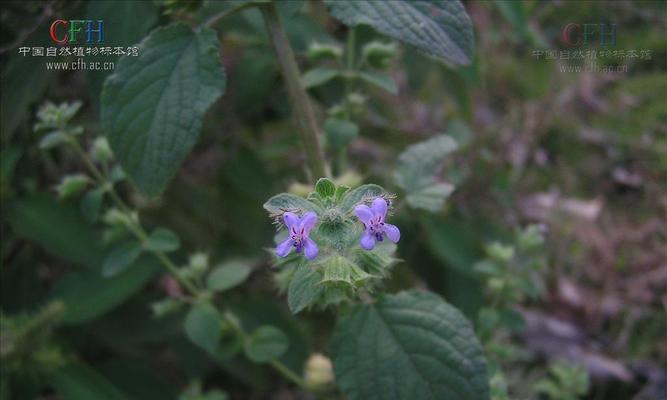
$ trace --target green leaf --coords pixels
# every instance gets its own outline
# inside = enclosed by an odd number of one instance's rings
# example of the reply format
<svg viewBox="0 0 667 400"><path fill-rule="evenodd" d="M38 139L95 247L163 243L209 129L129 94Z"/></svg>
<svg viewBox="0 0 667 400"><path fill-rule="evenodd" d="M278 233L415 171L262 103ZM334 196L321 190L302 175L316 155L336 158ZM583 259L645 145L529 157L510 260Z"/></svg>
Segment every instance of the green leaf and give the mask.
<svg viewBox="0 0 667 400"><path fill-rule="evenodd" d="M438 168L448 154L457 149L456 142L450 137L446 135L438 135L426 141L411 146L401 153L395 175L396 183L408 193L406 199L410 206L435 212L442 208L445 200L454 189L451 185L436 180Z"/></svg>
<svg viewBox="0 0 667 400"><path fill-rule="evenodd" d="M82 191L85 186L90 183L90 179L86 175L82 174L75 174L71 175L66 175L61 182L57 187L58 196L62 199L65 199L74 195Z"/></svg>
<svg viewBox="0 0 667 400"><path fill-rule="evenodd" d="M313 268L306 265L298 265L290 281L288 289L288 304L290 311L295 315L310 305L319 298L323 290L323 286L319 284L322 278L321 274Z"/></svg>
<svg viewBox="0 0 667 400"><path fill-rule="evenodd" d="M316 68L310 70L303 74L301 81L302 81L303 87L307 89L319 86L331 80L339 75L339 71L335 69L325 68Z"/></svg>
<svg viewBox="0 0 667 400"><path fill-rule="evenodd" d="M435 212L441 209L444 203L444 201L454 191L454 186L444 182L439 182L417 191L409 193L406 197L407 203L414 208L420 208Z"/></svg>
<svg viewBox="0 0 667 400"><path fill-rule="evenodd" d="M159 266L153 262L142 258L130 268L112 277L106 278L102 277L96 273L71 272L57 283L51 295L52 299L61 299L65 304L65 311L60 320L64 324L73 325L87 322L96 318L115 308L137 292L160 270Z"/></svg>
<svg viewBox="0 0 667 400"><path fill-rule="evenodd" d="M10 205L4 215L17 235L35 242L46 249L50 253L62 259L77 265L93 269L99 270L103 256L103 252L100 245L99 236L93 227L83 219L80 213L72 205L58 203L50 196L43 194L34 194L32 196Z"/></svg>
<svg viewBox="0 0 667 400"><path fill-rule="evenodd" d="M253 270L245 263L241 261L229 261L214 269L207 278L207 287L213 291L224 291L239 285L245 281Z"/></svg>
<svg viewBox="0 0 667 400"><path fill-rule="evenodd" d="M457 65L466 65L471 62L473 51L473 35L472 24L462 4L457 0L411 1L407 0L377 1L337 0L325 0L333 16L350 26L365 24L388 36L413 46L429 54L443 59Z"/></svg>
<svg viewBox="0 0 667 400"><path fill-rule="evenodd" d="M221 336L220 316L216 308L210 303L206 301L200 301L189 310L184 322L184 328L187 336L193 343L212 354L216 352Z"/></svg>
<svg viewBox="0 0 667 400"><path fill-rule="evenodd" d="M113 40L113 46L129 47L139 42L149 30L158 21L159 11L154 1L124 1L120 2L115 0L91 0L87 6L87 19L95 21L103 18L105 30L105 35L111 35L109 41ZM86 76L92 99L96 107L100 104L100 95L105 78L114 71L100 69L86 70ZM112 55L98 55L85 58L91 61L118 62L118 56Z"/></svg>
<svg viewBox="0 0 667 400"><path fill-rule="evenodd" d="M287 193L282 193L270 198L263 206L270 214L279 215L287 211L298 213L298 214L309 211L314 211L319 214L322 211L320 207L309 201L301 197Z"/></svg>
<svg viewBox="0 0 667 400"><path fill-rule="evenodd" d="M340 209L343 213L351 211L358 203L373 201L371 200L386 193L382 187L374 184L366 184L358 187L347 192L340 205Z"/></svg>
<svg viewBox="0 0 667 400"><path fill-rule="evenodd" d="M60 398L70 400L87 400L91 399L102 400L123 400L127 397L122 393L110 382L103 376L87 365L78 362L74 362L56 369L53 376L53 385L56 392Z"/></svg>
<svg viewBox="0 0 667 400"><path fill-rule="evenodd" d="M395 81L389 75L382 73L373 71L363 72L363 71L359 73L359 78L364 81L368 83L378 87L394 95L398 93L398 88Z"/></svg>
<svg viewBox="0 0 667 400"><path fill-rule="evenodd" d="M82 213L86 219L90 222L94 222L98 219L104 195L106 189L102 188L95 188L97 189L90 190L83 198L80 205Z"/></svg>
<svg viewBox="0 0 667 400"><path fill-rule="evenodd" d="M143 194L153 197L162 192L198 139L204 114L211 104L219 98L225 88L225 75L219 59L216 31L206 28L196 32L184 24L177 23L156 29L140 43L140 57L123 57L117 64L115 73L106 79L102 94L102 123L113 151L125 171Z"/></svg>
<svg viewBox="0 0 667 400"><path fill-rule="evenodd" d="M349 400L409 399L434 399L482 400L489 399L487 368L482 349L474 334L470 324L461 313L434 294L415 291L410 291L388 296L374 304L355 306L352 312L339 320L334 331L331 347L337 383Z"/></svg>
<svg viewBox="0 0 667 400"><path fill-rule="evenodd" d="M357 124L348 120L337 118L327 118L324 124L324 128L328 145L335 151L345 148L350 142L358 136L359 129Z"/></svg>
<svg viewBox="0 0 667 400"><path fill-rule="evenodd" d="M141 253L142 249L141 244L135 241L130 241L122 244L111 251L105 259L102 268L102 275L106 277L113 276L126 269L135 262Z"/></svg>
<svg viewBox="0 0 667 400"><path fill-rule="evenodd" d="M244 350L247 357L251 360L257 363L265 363L277 359L286 352L289 346L289 341L287 336L279 329L273 326L264 325L254 331L244 345Z"/></svg>
<svg viewBox="0 0 667 400"><path fill-rule="evenodd" d="M68 141L68 137L64 133L60 131L54 131L49 133L42 138L39 144L39 148L44 150L52 148L57 146Z"/></svg>
<svg viewBox="0 0 667 400"><path fill-rule="evenodd" d="M158 228L152 232L147 242L143 247L147 250L152 251L171 252L177 250L181 245L179 237L172 231L168 229L164 228Z"/></svg>
<svg viewBox="0 0 667 400"><path fill-rule="evenodd" d="M336 190L336 185L332 181L327 178L320 178L317 182L315 186L315 190L323 199L332 198L334 197Z"/></svg>

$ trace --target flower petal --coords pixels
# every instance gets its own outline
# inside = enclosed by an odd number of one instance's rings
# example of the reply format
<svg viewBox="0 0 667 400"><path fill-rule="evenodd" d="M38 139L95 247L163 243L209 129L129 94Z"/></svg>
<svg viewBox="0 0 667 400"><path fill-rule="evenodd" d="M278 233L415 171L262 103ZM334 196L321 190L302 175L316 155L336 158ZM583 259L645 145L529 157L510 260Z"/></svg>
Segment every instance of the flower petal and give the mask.
<svg viewBox="0 0 667 400"><path fill-rule="evenodd" d="M355 213L361 222L367 225L372 217L373 217L373 213L372 211L368 206L364 205L359 205L355 207Z"/></svg>
<svg viewBox="0 0 667 400"><path fill-rule="evenodd" d="M289 236L287 239L282 242L276 247L275 251L277 256L282 258L283 257L287 256L290 252L293 246L292 240Z"/></svg>
<svg viewBox="0 0 667 400"><path fill-rule="evenodd" d="M311 211L303 215L300 222L300 227L303 227L305 231L304 233L307 234L313 228L317 221L317 215L316 213Z"/></svg>
<svg viewBox="0 0 667 400"><path fill-rule="evenodd" d="M368 230L367 229L361 237L360 241L360 245L363 249L368 250L370 250L374 248L375 244L375 238L373 234Z"/></svg>
<svg viewBox="0 0 667 400"><path fill-rule="evenodd" d="M384 231L389 239L393 242L396 243L400 240L400 232L398 228L394 225L385 223L384 227Z"/></svg>
<svg viewBox="0 0 667 400"><path fill-rule="evenodd" d="M305 257L309 260L311 260L317 257L318 253L318 247L315 242L311 239L310 238L306 238L305 242L304 253Z"/></svg>
<svg viewBox="0 0 667 400"><path fill-rule="evenodd" d="M372 209L375 215L380 215L384 218L386 216L387 210L387 202L384 198L378 197L373 202L371 206Z"/></svg>
<svg viewBox="0 0 667 400"><path fill-rule="evenodd" d="M283 219L284 223L288 229L298 226L299 220L298 216L296 214L289 212L285 212L283 215Z"/></svg>

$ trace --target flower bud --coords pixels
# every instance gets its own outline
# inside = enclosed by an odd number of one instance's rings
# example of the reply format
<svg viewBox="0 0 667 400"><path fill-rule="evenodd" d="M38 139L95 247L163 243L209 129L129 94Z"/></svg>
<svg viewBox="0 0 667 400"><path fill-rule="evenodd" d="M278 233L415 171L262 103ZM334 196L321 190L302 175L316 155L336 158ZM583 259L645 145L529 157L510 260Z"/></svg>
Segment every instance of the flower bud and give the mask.
<svg viewBox="0 0 667 400"><path fill-rule="evenodd" d="M338 59L342 56L342 52L341 48L335 45L329 44L324 44L315 42L311 43L307 51L307 57L311 60L315 61L325 59Z"/></svg>
<svg viewBox="0 0 667 400"><path fill-rule="evenodd" d="M363 60L369 65L374 68L383 70L388 68L392 60L397 54L397 49L395 44L391 43L385 43L373 41L364 46L362 52Z"/></svg>
<svg viewBox="0 0 667 400"><path fill-rule="evenodd" d="M323 389L332 384L334 379L332 364L329 358L319 353L313 353L307 361L305 369L305 379L307 387L315 391Z"/></svg>
<svg viewBox="0 0 667 400"><path fill-rule="evenodd" d="M208 255L204 253L199 252L191 255L189 259L189 265L195 275L200 275L205 272L209 265Z"/></svg>
<svg viewBox="0 0 667 400"><path fill-rule="evenodd" d="M91 157L96 161L102 163L106 163L111 160L113 156L111 149L107 140L103 137L98 137L93 143L91 150Z"/></svg>

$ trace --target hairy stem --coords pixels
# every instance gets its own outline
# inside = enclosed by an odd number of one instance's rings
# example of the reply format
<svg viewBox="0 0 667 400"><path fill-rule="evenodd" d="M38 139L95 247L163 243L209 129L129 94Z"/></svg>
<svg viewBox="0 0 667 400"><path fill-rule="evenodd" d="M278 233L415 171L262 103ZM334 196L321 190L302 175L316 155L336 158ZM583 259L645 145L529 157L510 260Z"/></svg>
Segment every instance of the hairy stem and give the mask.
<svg viewBox="0 0 667 400"><path fill-rule="evenodd" d="M274 4L269 2L260 6L267 30L277 57L287 89L293 112L296 118L310 171L314 178L329 176L320 142L320 132L311 103L305 90L301 83L301 74L297 65L293 51L287 37Z"/></svg>

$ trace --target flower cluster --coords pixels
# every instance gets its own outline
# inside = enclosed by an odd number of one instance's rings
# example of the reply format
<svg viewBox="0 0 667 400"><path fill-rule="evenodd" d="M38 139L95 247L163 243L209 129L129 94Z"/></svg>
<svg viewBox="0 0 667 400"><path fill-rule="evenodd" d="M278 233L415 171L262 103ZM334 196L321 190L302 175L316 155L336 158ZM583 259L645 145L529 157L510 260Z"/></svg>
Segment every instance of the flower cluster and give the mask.
<svg viewBox="0 0 667 400"><path fill-rule="evenodd" d="M360 239L360 246L366 250L372 250L377 242L382 242L385 236L394 243L398 242L400 238L400 232L397 226L385 222L388 206L387 201L383 198L379 197L374 199L370 207L364 204L357 205L354 210L357 217L365 226L365 230ZM292 212L285 212L282 220L290 235L276 247L275 252L278 257L286 257L294 247L296 253L303 253L307 260L312 260L318 256L318 245L309 237L311 230L315 227L318 218L316 212L306 212L301 218Z"/></svg>

